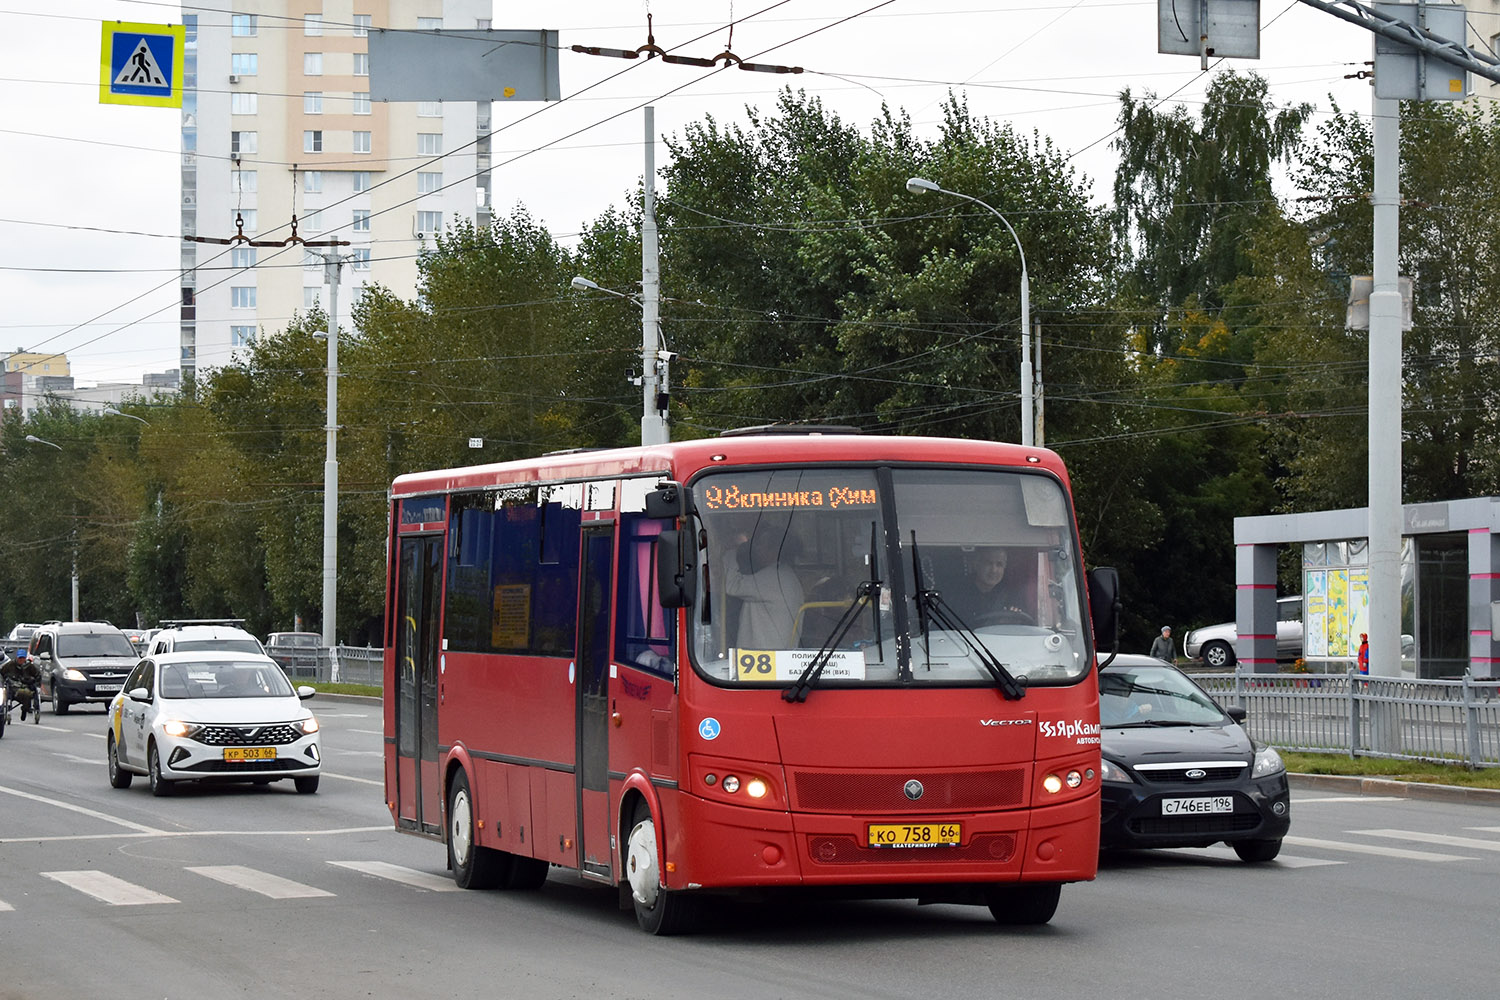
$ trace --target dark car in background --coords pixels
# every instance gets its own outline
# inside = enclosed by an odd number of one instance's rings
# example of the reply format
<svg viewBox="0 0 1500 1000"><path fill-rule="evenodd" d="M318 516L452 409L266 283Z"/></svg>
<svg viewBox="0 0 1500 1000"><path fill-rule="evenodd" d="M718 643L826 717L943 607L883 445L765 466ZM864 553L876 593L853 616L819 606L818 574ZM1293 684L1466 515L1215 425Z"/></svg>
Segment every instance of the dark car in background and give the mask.
<svg viewBox="0 0 1500 1000"><path fill-rule="evenodd" d="M1101 849L1206 847L1219 842L1227 843L1244 862L1265 862L1275 859L1290 825L1289 787L1285 767L1275 749L1252 740L1241 724L1246 714L1239 708L1224 709L1178 668L1148 656L1120 654L1099 671L1102 775Z"/></svg>
<svg viewBox="0 0 1500 1000"><path fill-rule="evenodd" d="M40 626L30 640L30 655L42 673L42 698L51 702L54 714L65 715L73 704L87 703L107 705L122 688L124 680L140 659L131 642L121 630L106 622L50 622Z"/></svg>

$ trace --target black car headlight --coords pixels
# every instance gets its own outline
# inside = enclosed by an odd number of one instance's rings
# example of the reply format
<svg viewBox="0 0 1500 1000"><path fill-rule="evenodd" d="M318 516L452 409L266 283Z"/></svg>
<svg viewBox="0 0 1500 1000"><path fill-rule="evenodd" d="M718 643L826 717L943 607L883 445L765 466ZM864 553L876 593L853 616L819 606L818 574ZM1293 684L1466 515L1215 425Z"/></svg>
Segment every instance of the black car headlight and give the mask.
<svg viewBox="0 0 1500 1000"><path fill-rule="evenodd" d="M1108 782L1131 784L1135 781L1124 768L1106 758L1101 758L1101 781Z"/></svg>
<svg viewBox="0 0 1500 1000"><path fill-rule="evenodd" d="M1262 746L1256 752L1253 764L1252 778L1257 779L1271 776L1283 772L1285 768L1284 763L1275 749L1268 746Z"/></svg>

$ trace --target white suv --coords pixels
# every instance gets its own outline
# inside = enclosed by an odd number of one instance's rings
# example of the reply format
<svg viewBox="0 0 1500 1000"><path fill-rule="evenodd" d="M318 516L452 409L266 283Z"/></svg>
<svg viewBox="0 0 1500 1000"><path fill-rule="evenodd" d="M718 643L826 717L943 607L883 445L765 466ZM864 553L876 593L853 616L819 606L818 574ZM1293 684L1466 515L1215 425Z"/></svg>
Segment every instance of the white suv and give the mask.
<svg viewBox="0 0 1500 1000"><path fill-rule="evenodd" d="M256 637L230 620L164 621L163 627L152 636L146 656L177 652L232 652L265 655L265 650Z"/></svg>
<svg viewBox="0 0 1500 1000"><path fill-rule="evenodd" d="M1189 631L1184 638L1184 652L1188 658L1201 658L1206 665L1215 669L1231 668L1237 661L1235 646L1237 638L1237 624L1230 622L1205 627ZM1277 659L1282 660L1295 659L1303 654L1302 596L1279 597L1277 603Z"/></svg>

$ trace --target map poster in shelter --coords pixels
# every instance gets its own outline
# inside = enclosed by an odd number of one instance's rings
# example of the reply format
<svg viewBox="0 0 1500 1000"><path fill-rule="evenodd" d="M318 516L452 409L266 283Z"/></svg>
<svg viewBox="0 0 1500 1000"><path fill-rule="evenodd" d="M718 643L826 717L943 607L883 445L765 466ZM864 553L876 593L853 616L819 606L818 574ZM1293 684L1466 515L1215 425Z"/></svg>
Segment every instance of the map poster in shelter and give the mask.
<svg viewBox="0 0 1500 1000"><path fill-rule="evenodd" d="M1306 570L1304 580L1304 656L1311 658L1327 656L1327 570Z"/></svg>

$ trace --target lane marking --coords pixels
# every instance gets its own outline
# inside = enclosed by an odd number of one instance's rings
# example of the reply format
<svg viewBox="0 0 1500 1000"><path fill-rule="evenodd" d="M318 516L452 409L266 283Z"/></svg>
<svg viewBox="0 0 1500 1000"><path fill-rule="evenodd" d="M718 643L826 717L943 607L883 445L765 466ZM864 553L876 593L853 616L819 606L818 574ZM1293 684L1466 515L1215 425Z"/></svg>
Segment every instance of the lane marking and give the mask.
<svg viewBox="0 0 1500 1000"><path fill-rule="evenodd" d="M0 912L13 912L14 907L2 900L0 900Z"/></svg>
<svg viewBox="0 0 1500 1000"><path fill-rule="evenodd" d="M1221 861L1243 864L1231 848L1221 845L1216 845L1206 848L1188 848L1156 849L1157 852L1189 860L1195 859ZM1337 865L1347 863L1338 860L1298 857L1280 853L1277 858L1270 862L1256 864L1251 867L1274 867L1278 866L1291 869ZM1292 838L1286 838L1287 843Z"/></svg>
<svg viewBox="0 0 1500 1000"><path fill-rule="evenodd" d="M349 732L369 735L384 736L384 731L379 731L360 729L350 729Z"/></svg>
<svg viewBox="0 0 1500 1000"><path fill-rule="evenodd" d="M324 749L325 753L330 752L338 756L371 757L384 757L383 751L347 750L337 749L332 749L325 747Z"/></svg>
<svg viewBox="0 0 1500 1000"><path fill-rule="evenodd" d="M59 757L70 762L88 765L89 766L97 766L101 763L97 758L89 757L84 757L73 754L53 751L53 756Z"/></svg>
<svg viewBox="0 0 1500 1000"><path fill-rule="evenodd" d="M451 878L379 861L330 861L329 864L379 878L383 878L419 888L439 892L449 892L462 891Z"/></svg>
<svg viewBox="0 0 1500 1000"><path fill-rule="evenodd" d="M378 780L361 778L348 775L336 774L331 774L327 772L323 772L323 777L331 778L382 787L384 786L384 780Z"/></svg>
<svg viewBox="0 0 1500 1000"><path fill-rule="evenodd" d="M1313 847L1330 850L1418 861L1438 862L1478 860L1474 858L1437 853L1422 852L1398 848L1321 839L1287 836L1283 842L1301 847Z"/></svg>
<svg viewBox="0 0 1500 1000"><path fill-rule="evenodd" d="M43 877L56 881L108 904L121 906L178 903L176 899L130 883L100 871L80 870L76 871L41 872Z"/></svg>
<svg viewBox="0 0 1500 1000"><path fill-rule="evenodd" d="M332 897L334 893L302 884L285 878L238 865L189 867L187 871L202 875L228 885L254 892L272 899L282 899Z"/></svg>
<svg viewBox="0 0 1500 1000"><path fill-rule="evenodd" d="M38 843L103 840L136 840L158 838L170 839L175 838L206 837L289 836L304 837L373 832L395 832L395 828L389 825L335 829L303 830L271 830L267 831L249 830L165 831L152 831L141 833L113 833L0 838L0 844L11 843Z"/></svg>
<svg viewBox="0 0 1500 1000"><path fill-rule="evenodd" d="M1352 803L1356 802L1385 803L1403 801L1408 801L1402 797L1390 796L1326 796L1306 798L1293 797L1291 801L1295 805L1315 803Z"/></svg>
<svg viewBox="0 0 1500 1000"><path fill-rule="evenodd" d="M0 785L0 793L6 794L56 807L88 816L146 834L159 835L168 832L116 817L94 810Z"/></svg>
<svg viewBox="0 0 1500 1000"><path fill-rule="evenodd" d="M1364 835L1390 838L1465 849L1500 852L1500 841L1487 840L1439 834L1432 834L1390 829L1348 831Z"/></svg>

